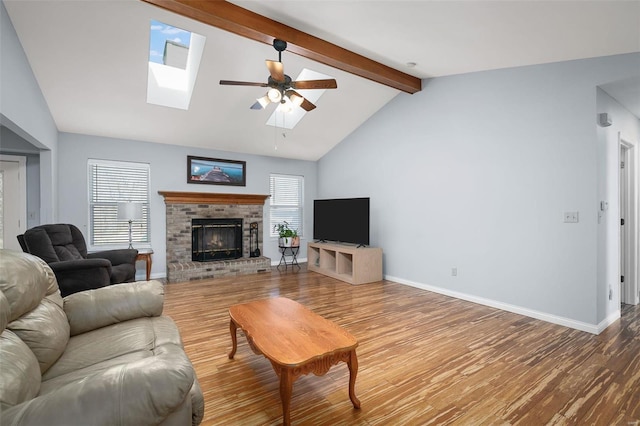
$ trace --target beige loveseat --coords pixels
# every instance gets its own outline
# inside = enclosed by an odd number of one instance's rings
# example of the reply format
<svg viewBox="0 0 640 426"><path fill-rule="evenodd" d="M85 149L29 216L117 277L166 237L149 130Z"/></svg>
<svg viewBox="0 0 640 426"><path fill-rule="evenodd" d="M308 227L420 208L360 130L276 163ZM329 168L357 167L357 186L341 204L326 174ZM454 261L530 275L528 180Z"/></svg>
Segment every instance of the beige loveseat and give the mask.
<svg viewBox="0 0 640 426"><path fill-rule="evenodd" d="M203 398L192 365L184 352L177 327L169 317L161 316L163 305L163 285L156 281L150 281L122 284L76 293L62 299L53 272L45 262L32 255L0 249L0 384L0 425L196 425L201 422L204 409Z"/></svg>

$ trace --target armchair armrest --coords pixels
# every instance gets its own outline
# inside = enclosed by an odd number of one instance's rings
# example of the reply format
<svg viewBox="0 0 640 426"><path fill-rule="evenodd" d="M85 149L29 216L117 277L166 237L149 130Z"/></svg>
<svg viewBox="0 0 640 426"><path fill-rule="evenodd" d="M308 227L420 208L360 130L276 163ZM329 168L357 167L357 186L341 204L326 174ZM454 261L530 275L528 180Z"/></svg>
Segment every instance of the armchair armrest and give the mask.
<svg viewBox="0 0 640 426"><path fill-rule="evenodd" d="M127 425L158 424L185 404L191 404L189 394L195 379L193 368L181 349L177 348L137 361L115 366L64 386L12 407L2 409L0 416L1 424L22 425ZM191 410L188 411L182 424L191 424Z"/></svg>
<svg viewBox="0 0 640 426"><path fill-rule="evenodd" d="M75 335L109 325L132 319L145 317L158 316L162 315L164 296L164 289L163 284L157 281L140 281L140 282L117 284L97 289L72 294L64 298L64 310L70 323L70 335Z"/></svg>
<svg viewBox="0 0 640 426"><path fill-rule="evenodd" d="M109 285L112 267L110 262L105 259L79 259L76 260L63 261L48 263L54 273L58 282L62 297L78 292L103 287Z"/></svg>
<svg viewBox="0 0 640 426"><path fill-rule="evenodd" d="M87 254L87 259L106 259L110 261L113 266L124 264L134 264L138 253L137 249L118 249L114 250L109 250L91 253Z"/></svg>
<svg viewBox="0 0 640 426"><path fill-rule="evenodd" d="M110 271L111 267L111 263L107 259L101 258L97 258L93 259L82 259L52 262L48 264L54 272L64 272L78 270L88 270L93 269L106 268Z"/></svg>

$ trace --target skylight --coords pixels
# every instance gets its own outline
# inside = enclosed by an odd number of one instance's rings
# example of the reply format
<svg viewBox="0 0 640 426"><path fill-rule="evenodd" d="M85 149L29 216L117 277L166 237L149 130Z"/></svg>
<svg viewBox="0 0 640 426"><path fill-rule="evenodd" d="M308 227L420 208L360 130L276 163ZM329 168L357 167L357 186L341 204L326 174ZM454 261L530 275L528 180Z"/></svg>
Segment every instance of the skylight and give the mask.
<svg viewBox="0 0 640 426"><path fill-rule="evenodd" d="M188 108L197 76L206 38L202 36L152 19L150 26L150 44L148 66L148 76L147 103L187 110Z"/></svg>
<svg viewBox="0 0 640 426"><path fill-rule="evenodd" d="M303 109L294 105L289 112L284 112L280 111L280 107L276 108L269 118L265 125L275 126L273 127L288 129L293 129L307 112ZM304 68L303 69L294 81L329 79L335 78L315 71ZM295 90L306 99L315 104L325 91L324 89L301 90Z"/></svg>
<svg viewBox="0 0 640 426"><path fill-rule="evenodd" d="M159 63L165 65L176 66L165 63L167 52L167 41L170 45L182 47L185 52L188 52L191 40L191 32L165 24L159 21L151 20L150 33L150 41L149 62ZM186 60L185 63L181 68L186 69Z"/></svg>

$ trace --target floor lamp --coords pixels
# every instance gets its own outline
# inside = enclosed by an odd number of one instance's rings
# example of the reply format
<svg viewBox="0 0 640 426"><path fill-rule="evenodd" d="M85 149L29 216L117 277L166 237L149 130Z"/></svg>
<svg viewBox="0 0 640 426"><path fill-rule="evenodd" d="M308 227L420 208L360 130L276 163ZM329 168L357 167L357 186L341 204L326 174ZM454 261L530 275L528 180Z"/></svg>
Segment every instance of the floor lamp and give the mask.
<svg viewBox="0 0 640 426"><path fill-rule="evenodd" d="M117 220L122 221L128 221L129 229L129 249L133 249L132 242L132 222L136 220L142 220L142 204L133 202L123 202L118 204Z"/></svg>

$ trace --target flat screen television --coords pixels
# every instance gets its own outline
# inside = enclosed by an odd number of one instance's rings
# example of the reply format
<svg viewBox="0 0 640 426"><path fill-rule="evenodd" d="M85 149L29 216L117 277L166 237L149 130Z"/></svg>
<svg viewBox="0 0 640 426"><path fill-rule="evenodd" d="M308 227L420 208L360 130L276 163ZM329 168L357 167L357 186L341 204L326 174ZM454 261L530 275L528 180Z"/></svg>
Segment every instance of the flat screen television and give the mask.
<svg viewBox="0 0 640 426"><path fill-rule="evenodd" d="M361 245L369 245L370 205L370 198L344 198L342 199L326 199L314 200L314 226L313 239L320 241L328 241L350 243Z"/></svg>

